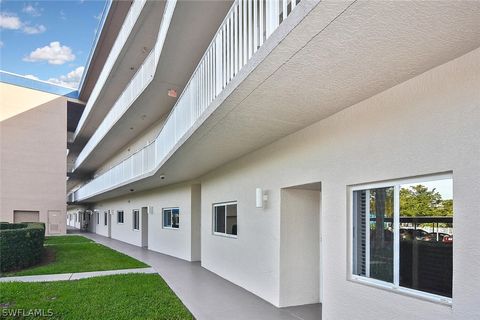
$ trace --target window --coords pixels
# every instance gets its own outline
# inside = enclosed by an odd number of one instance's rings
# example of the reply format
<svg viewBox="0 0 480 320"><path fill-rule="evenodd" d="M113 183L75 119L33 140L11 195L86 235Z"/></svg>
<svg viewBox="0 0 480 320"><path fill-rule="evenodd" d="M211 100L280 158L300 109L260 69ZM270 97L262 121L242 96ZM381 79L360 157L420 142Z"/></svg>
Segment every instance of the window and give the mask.
<svg viewBox="0 0 480 320"><path fill-rule="evenodd" d="M178 229L179 227L179 208L164 208L163 211L163 227L165 228L169 228Z"/></svg>
<svg viewBox="0 0 480 320"><path fill-rule="evenodd" d="M108 211L104 211L104 225L107 226L108 222Z"/></svg>
<svg viewBox="0 0 480 320"><path fill-rule="evenodd" d="M99 220L100 212L96 211L95 213L96 217L96 223L99 224Z"/></svg>
<svg viewBox="0 0 480 320"><path fill-rule="evenodd" d="M140 228L139 214L139 210L133 210L133 229L135 230L139 230Z"/></svg>
<svg viewBox="0 0 480 320"><path fill-rule="evenodd" d="M226 235L237 236L237 205L236 201L231 203L225 203L217 204L213 205L213 226L214 234Z"/></svg>
<svg viewBox="0 0 480 320"><path fill-rule="evenodd" d="M122 211L117 211L117 223L124 223L124 212Z"/></svg>
<svg viewBox="0 0 480 320"><path fill-rule="evenodd" d="M453 230L453 182L450 175L433 176L352 188L351 198L352 208L352 270L353 278L388 286L408 292L415 293L438 300L443 300L439 296L452 298Z"/></svg>

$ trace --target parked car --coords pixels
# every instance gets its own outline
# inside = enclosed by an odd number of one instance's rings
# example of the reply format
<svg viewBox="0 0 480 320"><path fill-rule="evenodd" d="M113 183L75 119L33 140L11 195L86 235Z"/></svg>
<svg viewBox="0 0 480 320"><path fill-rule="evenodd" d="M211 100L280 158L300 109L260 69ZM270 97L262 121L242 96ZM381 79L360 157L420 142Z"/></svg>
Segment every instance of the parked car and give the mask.
<svg viewBox="0 0 480 320"><path fill-rule="evenodd" d="M452 244L453 242L453 235L448 235L447 233L447 235L443 237L442 242L446 244Z"/></svg>
<svg viewBox="0 0 480 320"><path fill-rule="evenodd" d="M440 232L439 233L435 232L431 232L426 235L423 240L426 241L443 241L443 239L445 236L449 236L449 234Z"/></svg>
<svg viewBox="0 0 480 320"><path fill-rule="evenodd" d="M414 238L417 240L423 240L429 233L426 231L422 229L407 229L401 228L400 231L400 239L403 240L413 240Z"/></svg>

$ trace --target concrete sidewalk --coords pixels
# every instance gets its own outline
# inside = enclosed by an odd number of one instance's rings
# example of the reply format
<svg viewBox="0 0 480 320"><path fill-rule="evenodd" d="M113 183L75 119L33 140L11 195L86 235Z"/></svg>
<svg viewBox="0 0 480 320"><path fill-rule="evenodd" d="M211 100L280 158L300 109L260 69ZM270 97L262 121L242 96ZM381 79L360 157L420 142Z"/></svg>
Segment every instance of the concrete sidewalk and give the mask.
<svg viewBox="0 0 480 320"><path fill-rule="evenodd" d="M24 276L8 277L1 277L0 282L38 282L57 281L61 281L76 280L94 277L111 275L136 273L153 274L157 273L154 268L149 267L149 268L119 269L121 270L94 271L92 272L70 273L59 274L41 275Z"/></svg>
<svg viewBox="0 0 480 320"><path fill-rule="evenodd" d="M228 318L230 320L311 320L321 320L321 304L315 304L283 308L278 308L246 290L234 284L203 268L199 262L189 262L153 251L92 233L82 233L82 235L152 266L161 276L194 316L198 320L212 320Z"/></svg>

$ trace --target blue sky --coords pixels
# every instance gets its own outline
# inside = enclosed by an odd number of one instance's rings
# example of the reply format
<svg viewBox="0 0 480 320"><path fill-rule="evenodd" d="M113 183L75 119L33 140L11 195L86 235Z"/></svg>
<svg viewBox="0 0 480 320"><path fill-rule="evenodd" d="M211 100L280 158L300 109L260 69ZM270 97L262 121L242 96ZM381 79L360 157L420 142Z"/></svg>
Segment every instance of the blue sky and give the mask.
<svg viewBox="0 0 480 320"><path fill-rule="evenodd" d="M18 1L0 0L0 48L1 52L0 61L0 69L10 72L71 87L77 86L90 52L106 1L87 0L55 1Z"/></svg>
<svg viewBox="0 0 480 320"><path fill-rule="evenodd" d="M444 200L449 200L453 199L453 183L452 179L443 179L441 180L437 180L425 182L416 183L408 184L401 185L402 188L409 188L413 186L415 186L419 184L426 186L431 191L434 187L438 193L439 192Z"/></svg>

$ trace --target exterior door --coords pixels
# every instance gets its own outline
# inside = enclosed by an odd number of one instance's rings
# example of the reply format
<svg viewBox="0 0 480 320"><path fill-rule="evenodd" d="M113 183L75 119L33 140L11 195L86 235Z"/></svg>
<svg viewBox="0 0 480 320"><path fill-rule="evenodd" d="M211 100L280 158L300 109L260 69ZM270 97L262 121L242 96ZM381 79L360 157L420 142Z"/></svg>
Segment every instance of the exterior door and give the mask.
<svg viewBox="0 0 480 320"><path fill-rule="evenodd" d="M142 242L142 247L148 247L148 208L146 207L142 207L141 212L141 222Z"/></svg>
<svg viewBox="0 0 480 320"><path fill-rule="evenodd" d="M108 228L108 237L111 238L111 219L113 212L113 210L109 210L108 215L107 214L108 218L107 218L108 222L107 226Z"/></svg>
<svg viewBox="0 0 480 320"><path fill-rule="evenodd" d="M49 210L48 213L48 233L51 234L56 234L60 233L61 215L61 211L57 210Z"/></svg>

